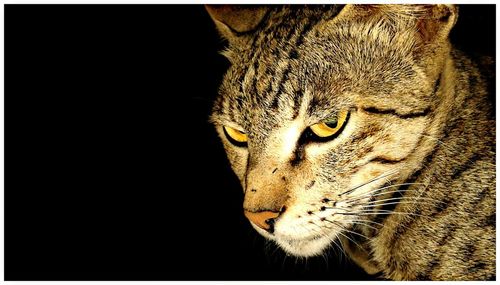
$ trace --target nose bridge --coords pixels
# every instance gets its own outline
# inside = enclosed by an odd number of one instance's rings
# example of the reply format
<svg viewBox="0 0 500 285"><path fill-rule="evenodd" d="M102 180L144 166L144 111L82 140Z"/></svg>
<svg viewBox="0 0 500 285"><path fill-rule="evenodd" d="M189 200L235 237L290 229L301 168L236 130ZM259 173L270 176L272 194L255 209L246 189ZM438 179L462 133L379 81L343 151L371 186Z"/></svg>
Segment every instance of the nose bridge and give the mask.
<svg viewBox="0 0 500 285"><path fill-rule="evenodd" d="M245 210L251 212L259 212L263 211L280 212L285 205L289 197L287 185L290 182L286 179L290 176L291 167L290 162L294 154L295 150L300 134L300 123L292 122L282 127L277 129L269 134L260 146L255 146L250 155L247 167L244 206Z"/></svg>
<svg viewBox="0 0 500 285"><path fill-rule="evenodd" d="M261 145L266 146L258 149L257 145L250 154L246 174L246 185L244 203L244 212L246 217L255 225L271 233L274 231L274 223L286 209L290 200L288 185L291 181L286 177L292 177L291 170L291 158L294 154L296 146L300 133L299 125L293 124L279 129L268 136L266 142Z"/></svg>
<svg viewBox="0 0 500 285"><path fill-rule="evenodd" d="M252 167L247 172L247 183L245 191L245 197L244 206L245 210L252 212L265 211L272 211L279 212L284 205L288 197L286 181L286 177L284 174L286 166L281 163L276 157L268 156L266 158L262 158Z"/></svg>
<svg viewBox="0 0 500 285"><path fill-rule="evenodd" d="M281 127L275 129L266 134L266 135L259 138L260 143L253 147L249 159L247 172L251 171L255 169L260 169L268 167L271 164L279 164L288 162L294 154L302 129L302 123L295 121L294 122L288 123Z"/></svg>

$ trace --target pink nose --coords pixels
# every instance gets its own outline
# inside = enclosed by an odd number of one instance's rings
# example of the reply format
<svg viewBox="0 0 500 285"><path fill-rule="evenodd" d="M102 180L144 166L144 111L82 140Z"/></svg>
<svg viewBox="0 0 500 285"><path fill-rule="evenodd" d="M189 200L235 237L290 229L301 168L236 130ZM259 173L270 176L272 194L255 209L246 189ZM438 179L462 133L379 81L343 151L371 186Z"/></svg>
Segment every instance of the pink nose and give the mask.
<svg viewBox="0 0 500 285"><path fill-rule="evenodd" d="M284 211L284 206L281 211L277 212L272 211L268 211L252 212L245 210L244 213L247 218L256 225L264 230L272 232L272 225L274 224L274 220L281 215Z"/></svg>

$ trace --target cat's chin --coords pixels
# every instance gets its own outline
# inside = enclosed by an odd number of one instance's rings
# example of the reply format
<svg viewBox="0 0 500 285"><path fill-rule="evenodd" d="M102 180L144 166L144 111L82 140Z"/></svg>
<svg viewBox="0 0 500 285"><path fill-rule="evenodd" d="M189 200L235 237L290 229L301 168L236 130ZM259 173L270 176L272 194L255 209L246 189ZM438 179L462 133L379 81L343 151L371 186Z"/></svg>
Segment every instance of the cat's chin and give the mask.
<svg viewBox="0 0 500 285"><path fill-rule="evenodd" d="M330 245L331 241L328 237L320 236L303 239L290 239L275 237L274 240L284 251L292 255L303 257L309 257L316 256L322 254L325 249Z"/></svg>
<svg viewBox="0 0 500 285"><path fill-rule="evenodd" d="M331 239L326 236L314 236L299 238L292 238L287 236L279 235L271 235L265 231L257 227L254 227L261 235L268 239L272 240L286 252L289 254L300 257L311 257L316 256L322 254L325 249L331 244Z"/></svg>

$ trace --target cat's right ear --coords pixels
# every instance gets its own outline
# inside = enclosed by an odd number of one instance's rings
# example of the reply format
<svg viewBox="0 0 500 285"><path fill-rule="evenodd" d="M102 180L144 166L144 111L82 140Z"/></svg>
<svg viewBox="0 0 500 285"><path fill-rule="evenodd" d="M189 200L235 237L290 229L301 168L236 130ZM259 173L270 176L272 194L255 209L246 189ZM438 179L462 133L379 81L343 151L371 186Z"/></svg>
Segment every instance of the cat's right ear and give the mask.
<svg viewBox="0 0 500 285"><path fill-rule="evenodd" d="M221 35L231 43L238 41L242 36L247 35L257 29L259 25L264 19L268 11L268 7L257 5L205 5L205 7L213 21L214 21Z"/></svg>

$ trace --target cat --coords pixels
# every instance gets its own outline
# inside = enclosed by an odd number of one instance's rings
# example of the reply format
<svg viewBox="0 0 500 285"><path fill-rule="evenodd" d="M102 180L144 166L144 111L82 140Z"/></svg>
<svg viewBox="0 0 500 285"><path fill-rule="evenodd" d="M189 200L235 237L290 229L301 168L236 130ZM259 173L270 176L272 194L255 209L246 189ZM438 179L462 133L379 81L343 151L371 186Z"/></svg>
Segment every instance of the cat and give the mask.
<svg viewBox="0 0 500 285"><path fill-rule="evenodd" d="M453 5L326 5L243 6L207 5L206 8L229 47L222 53L232 63L223 79L210 119L221 139L229 161L244 190L243 212L257 232L274 242L289 254L304 257L320 255L334 245L342 246L349 257L370 274L394 280L495 280L495 125L494 110L488 98L486 82L476 64L449 43L448 36L458 17L458 8Z"/></svg>

